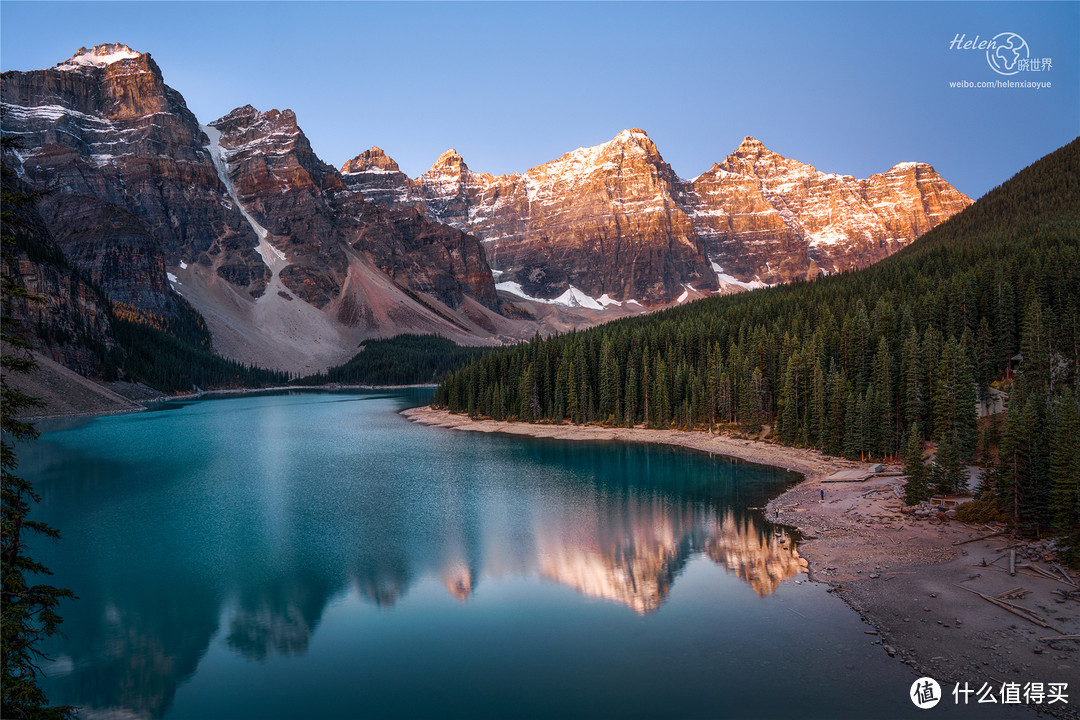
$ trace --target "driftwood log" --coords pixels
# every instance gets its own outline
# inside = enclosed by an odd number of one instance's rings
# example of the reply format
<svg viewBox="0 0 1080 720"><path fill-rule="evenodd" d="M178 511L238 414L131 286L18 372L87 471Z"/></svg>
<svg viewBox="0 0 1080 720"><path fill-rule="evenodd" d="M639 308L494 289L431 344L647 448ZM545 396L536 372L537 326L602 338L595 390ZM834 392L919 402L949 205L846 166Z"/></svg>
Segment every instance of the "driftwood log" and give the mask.
<svg viewBox="0 0 1080 720"><path fill-rule="evenodd" d="M1007 530L1001 530L996 532L972 538L960 541L953 542L952 545L956 546L987 539L1007 533Z"/></svg>
<svg viewBox="0 0 1080 720"><path fill-rule="evenodd" d="M1017 605L993 598L975 590L959 585L955 586L977 595L987 601L1017 616L1027 620L1041 627L1052 630L1063 636L1067 635L1064 631L1050 625L1042 618L1032 611Z"/></svg>

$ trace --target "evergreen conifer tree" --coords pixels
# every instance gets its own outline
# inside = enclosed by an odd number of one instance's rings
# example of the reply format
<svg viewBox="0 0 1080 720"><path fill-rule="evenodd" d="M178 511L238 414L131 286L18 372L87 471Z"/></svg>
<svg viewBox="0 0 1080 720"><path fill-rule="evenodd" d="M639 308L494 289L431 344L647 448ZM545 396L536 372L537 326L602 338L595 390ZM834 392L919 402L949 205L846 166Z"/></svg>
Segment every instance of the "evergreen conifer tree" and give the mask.
<svg viewBox="0 0 1080 720"><path fill-rule="evenodd" d="M907 477L904 487L904 501L909 505L915 505L930 498L927 468L924 461L921 437L917 422L908 430L904 456L904 472Z"/></svg>

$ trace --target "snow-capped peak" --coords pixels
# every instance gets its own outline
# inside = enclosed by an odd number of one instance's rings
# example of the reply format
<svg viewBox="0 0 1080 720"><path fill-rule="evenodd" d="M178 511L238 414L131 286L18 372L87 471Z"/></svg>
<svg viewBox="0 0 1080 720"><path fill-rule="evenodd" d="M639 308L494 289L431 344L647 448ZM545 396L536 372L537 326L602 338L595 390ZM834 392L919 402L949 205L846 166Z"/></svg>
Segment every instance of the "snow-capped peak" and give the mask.
<svg viewBox="0 0 1080 720"><path fill-rule="evenodd" d="M456 171L466 170L467 167L463 159L456 149L450 148L441 154L428 172L436 172L446 169L452 169Z"/></svg>
<svg viewBox="0 0 1080 720"><path fill-rule="evenodd" d="M890 171L906 171L917 167L920 163L908 161L898 163L891 168Z"/></svg>
<svg viewBox="0 0 1080 720"><path fill-rule="evenodd" d="M637 128L623 129L611 140L596 147L597 150L616 150L624 152L628 150L633 153L642 152L647 156L659 158L659 153L654 143L645 130Z"/></svg>
<svg viewBox="0 0 1080 720"><path fill-rule="evenodd" d="M735 154L743 154L769 152L762 142L751 136L745 136L741 143L735 151Z"/></svg>
<svg viewBox="0 0 1080 720"><path fill-rule="evenodd" d="M651 141L646 131L638 128L623 129L612 141L615 142L632 140L641 141Z"/></svg>
<svg viewBox="0 0 1080 720"><path fill-rule="evenodd" d="M58 70L74 70L86 67L94 67L101 68L122 60L138 58L142 55L126 45L119 43L107 43L98 45L91 49L81 47L72 58L54 67Z"/></svg>

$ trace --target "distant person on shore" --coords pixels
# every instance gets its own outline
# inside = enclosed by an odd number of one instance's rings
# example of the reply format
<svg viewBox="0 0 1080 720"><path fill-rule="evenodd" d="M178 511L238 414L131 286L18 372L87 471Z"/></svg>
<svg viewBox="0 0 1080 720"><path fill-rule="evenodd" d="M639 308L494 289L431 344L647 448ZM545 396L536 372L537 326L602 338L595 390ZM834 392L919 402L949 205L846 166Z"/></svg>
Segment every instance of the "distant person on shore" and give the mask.
<svg viewBox="0 0 1080 720"><path fill-rule="evenodd" d="M824 502L824 490L823 487L820 491L821 502Z"/></svg>

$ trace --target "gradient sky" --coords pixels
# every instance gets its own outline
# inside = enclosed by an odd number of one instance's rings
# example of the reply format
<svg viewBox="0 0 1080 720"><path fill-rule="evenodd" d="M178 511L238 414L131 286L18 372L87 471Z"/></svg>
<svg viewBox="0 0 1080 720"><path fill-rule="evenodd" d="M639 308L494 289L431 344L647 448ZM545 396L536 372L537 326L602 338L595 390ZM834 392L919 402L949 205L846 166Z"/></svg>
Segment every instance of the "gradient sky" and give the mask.
<svg viewBox="0 0 1080 720"><path fill-rule="evenodd" d="M826 171L863 177L909 159L928 162L960 190L977 198L1022 168L1080 134L1080 2L846 3L300 3L18 2L0 1L0 68L6 71L47 68L70 57L78 47L120 41L155 57L168 84L180 91L203 124L247 102L262 110L292 108L319 157L336 166L374 144L383 148L412 177L426 170L444 149L455 147L475 172L520 172L576 148L605 142L627 126L646 129L680 177L693 178L730 153L746 134L755 136L771 149ZM991 71L983 52L948 49L957 34L988 39L1004 31L1023 35L1033 57L1052 59L1052 70L1022 77L1053 83L1049 89L956 89L947 82L1005 79Z"/></svg>

